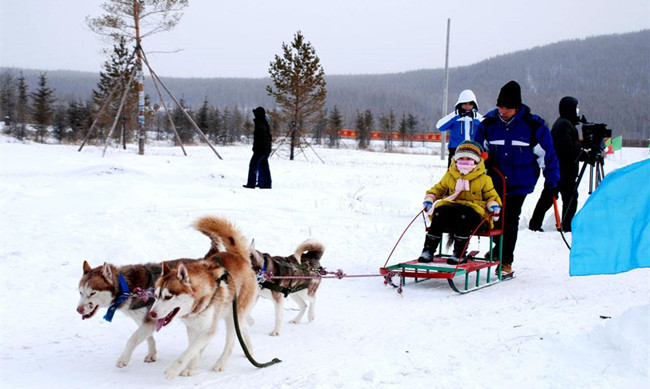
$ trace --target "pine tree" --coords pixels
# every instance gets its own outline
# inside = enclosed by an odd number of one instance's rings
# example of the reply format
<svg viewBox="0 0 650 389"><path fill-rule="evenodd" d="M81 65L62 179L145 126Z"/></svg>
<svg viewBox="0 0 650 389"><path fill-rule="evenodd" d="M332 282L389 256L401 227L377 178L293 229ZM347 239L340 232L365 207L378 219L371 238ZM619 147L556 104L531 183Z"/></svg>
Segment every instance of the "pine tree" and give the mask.
<svg viewBox="0 0 650 389"><path fill-rule="evenodd" d="M210 112L210 125L211 131L209 135L208 135L213 142L218 143L221 138L224 131L223 119L220 111L218 107L214 107Z"/></svg>
<svg viewBox="0 0 650 389"><path fill-rule="evenodd" d="M107 13L99 17L93 18L88 17L86 21L91 30L98 34L111 38L117 43L124 41L128 43L133 43L138 49L136 66L139 71L136 79L139 91L144 91L144 68L142 58L142 40L151 35L172 29L180 20L183 14L183 10L188 4L188 0L107 0L100 6ZM138 153L143 156L146 132L145 113L139 111L140 104L145 105L143 101L139 100L135 111L142 121L138 120ZM143 100L145 95L139 95Z"/></svg>
<svg viewBox="0 0 650 389"><path fill-rule="evenodd" d="M13 74L10 70L3 70L0 74L0 119L4 120L10 124L15 118L15 113L17 101L17 88ZM4 131L9 131L11 127L6 127Z"/></svg>
<svg viewBox="0 0 650 389"><path fill-rule="evenodd" d="M109 60L104 62L104 70L100 72L100 80L92 93L95 114L100 115L97 119L97 126L103 130L104 136L108 135L109 130L112 125L118 110L125 88L135 65L131 50L127 47L124 39L121 39L119 43L113 47L113 52ZM122 110L120 119L128 131L125 131L125 140L128 139L128 134L134 132L138 127L138 88L136 80L134 79L128 87L127 97L124 106ZM97 112L109 97L111 97L108 108L101 113ZM113 135L114 139L119 139L122 131L115 131Z"/></svg>
<svg viewBox="0 0 650 389"><path fill-rule="evenodd" d="M172 118L175 124L180 140L183 144L191 142L194 140L194 129L191 124L188 120L183 111L189 111L189 110L184 99L182 97L179 102L181 106L176 106L172 111ZM175 137L175 144L177 141Z"/></svg>
<svg viewBox="0 0 650 389"><path fill-rule="evenodd" d="M269 70L273 86L269 85L266 89L268 94L274 97L276 102L280 109L279 115L282 122L291 123L290 159L293 160L295 148L300 140L305 128L311 126L318 118L318 113L323 109L327 94L323 68L313 46L307 42L300 31L295 34L291 45L282 44L282 56L276 55Z"/></svg>
<svg viewBox="0 0 650 389"><path fill-rule="evenodd" d="M358 143L359 149L365 149L369 147L372 128L374 127L374 117L370 109L366 109L363 113L357 111L356 128L359 134Z"/></svg>
<svg viewBox="0 0 650 389"><path fill-rule="evenodd" d="M210 116L210 109L208 103L207 98L205 98L201 107L197 113L196 122L197 125L206 136L209 136L210 132L211 132L209 116Z"/></svg>
<svg viewBox="0 0 650 389"><path fill-rule="evenodd" d="M80 101L74 100L69 102L67 112L70 129L70 140L73 141L84 137L91 124L91 119L90 110L87 104Z"/></svg>
<svg viewBox="0 0 650 389"><path fill-rule="evenodd" d="M407 117L405 112L403 112L401 118L400 117L399 130L400 136L402 140L402 145L406 145L407 141L408 124Z"/></svg>
<svg viewBox="0 0 650 389"><path fill-rule="evenodd" d="M343 119L341 114L336 104L329 116L328 123L327 135L328 139L328 146L338 148L340 144L340 131L343 127Z"/></svg>
<svg viewBox="0 0 650 389"><path fill-rule="evenodd" d="M44 144L48 126L52 123L54 110L53 105L55 101L53 90L47 86L47 81L46 74L42 73L39 78L38 87L36 92L31 93L32 101L33 99L32 112L33 118L36 129L36 141Z"/></svg>
<svg viewBox="0 0 650 389"><path fill-rule="evenodd" d="M23 140L26 135L26 125L28 120L29 106L28 108L29 101L29 97L28 88L24 77L21 71L20 77L18 79L18 97L16 109L15 128L16 136L19 140Z"/></svg>
<svg viewBox="0 0 650 389"><path fill-rule="evenodd" d="M385 144L384 146L385 150L390 150L393 148L392 139L392 134L395 130L396 122L395 112L391 109L389 114L380 116L379 122L384 131L385 135Z"/></svg>

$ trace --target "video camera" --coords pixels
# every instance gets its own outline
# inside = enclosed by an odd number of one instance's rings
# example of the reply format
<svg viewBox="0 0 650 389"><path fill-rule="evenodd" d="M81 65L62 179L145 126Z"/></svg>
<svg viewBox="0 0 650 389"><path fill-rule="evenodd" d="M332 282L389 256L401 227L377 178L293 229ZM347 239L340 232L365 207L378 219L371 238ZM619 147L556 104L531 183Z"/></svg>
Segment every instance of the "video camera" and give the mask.
<svg viewBox="0 0 650 389"><path fill-rule="evenodd" d="M607 128L607 125L603 123L589 123L583 114L580 120L582 127L583 139L581 147L586 150L596 153L600 153L605 147L603 140L612 136L612 130Z"/></svg>

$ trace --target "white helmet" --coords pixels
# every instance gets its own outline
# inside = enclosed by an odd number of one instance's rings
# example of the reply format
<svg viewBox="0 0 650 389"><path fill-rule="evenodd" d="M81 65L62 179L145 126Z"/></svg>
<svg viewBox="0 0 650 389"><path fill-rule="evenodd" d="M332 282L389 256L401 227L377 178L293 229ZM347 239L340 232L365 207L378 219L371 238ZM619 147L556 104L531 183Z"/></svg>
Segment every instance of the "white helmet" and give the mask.
<svg viewBox="0 0 650 389"><path fill-rule="evenodd" d="M479 109L476 97L473 91L468 89L467 90L463 90L460 94L457 102L455 106L458 109L460 105L464 103L473 102L477 111Z"/></svg>

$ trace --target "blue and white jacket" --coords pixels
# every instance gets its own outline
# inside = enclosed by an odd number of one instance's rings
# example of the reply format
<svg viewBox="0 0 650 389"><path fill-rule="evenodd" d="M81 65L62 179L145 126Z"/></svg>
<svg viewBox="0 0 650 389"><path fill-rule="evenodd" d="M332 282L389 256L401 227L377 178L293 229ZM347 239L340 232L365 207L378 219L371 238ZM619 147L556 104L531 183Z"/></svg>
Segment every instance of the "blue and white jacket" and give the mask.
<svg viewBox="0 0 650 389"><path fill-rule="evenodd" d="M531 114L529 107L522 104L521 108L509 122L505 122L501 118L497 109L488 112L478 127L474 140L483 146L488 153L488 164L497 168L502 172L506 180L506 191L508 195L515 194L527 194L532 193L542 170L545 178L544 188L552 188L557 187L560 175L558 161L553 147L551 133L541 117Z"/></svg>
<svg viewBox="0 0 650 389"><path fill-rule="evenodd" d="M474 118L467 116L461 116L457 114L458 110L455 110L444 117L437 122L436 127L439 131L449 131L450 135L448 146L448 148L457 148L459 144L466 140L474 140L477 128L483 117L480 113L476 112L474 113L475 117Z"/></svg>

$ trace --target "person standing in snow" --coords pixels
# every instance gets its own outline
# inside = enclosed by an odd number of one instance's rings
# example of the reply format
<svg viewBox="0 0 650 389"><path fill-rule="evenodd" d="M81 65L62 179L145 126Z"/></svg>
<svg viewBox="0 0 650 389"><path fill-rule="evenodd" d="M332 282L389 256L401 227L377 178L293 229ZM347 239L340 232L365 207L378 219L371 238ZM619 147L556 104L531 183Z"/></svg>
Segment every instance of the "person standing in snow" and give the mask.
<svg viewBox="0 0 650 389"><path fill-rule="evenodd" d="M529 230L543 232L542 225L546 211L553 205L553 197L557 198L559 192L562 198L562 231L571 232L571 223L577 209L578 194L575 186L579 168L579 162L583 156L581 144L576 126L579 122L579 100L570 96L564 96L559 103L559 112L560 116L554 123L551 130L553 144L559 164L560 174L559 184L557 190L544 189L541 194L529 223Z"/></svg>
<svg viewBox="0 0 650 389"><path fill-rule="evenodd" d="M463 254L472 233L489 213L493 215L492 219L497 220L501 209L501 200L494 187L492 179L486 174L485 166L481 156L482 152L481 146L473 141L463 141L457 148L451 165L446 173L439 182L426 192L423 205L426 212L431 212L431 224L426 235L424 246L418 262L429 262L433 261L434 254L441 241L443 232L450 232L453 237L454 244L453 253L447 261L450 265L468 261ZM440 198L434 207L432 205ZM488 225L492 225L491 219Z"/></svg>
<svg viewBox="0 0 650 389"><path fill-rule="evenodd" d="M254 116L254 126L253 155L250 161L249 167L247 184L243 185L244 188L254 189L256 186L262 189L271 189L272 185L271 175L268 160L272 147L272 139L269 122L268 118L263 107L258 107L253 110Z"/></svg>
<svg viewBox="0 0 650 389"><path fill-rule="evenodd" d="M475 139L488 153L487 164L501 170L506 182L503 228L501 256L502 262L501 270L505 273L511 273L515 247L518 233L519 219L524 201L527 195L533 192L542 169L545 179L544 187L549 189L556 188L559 180L559 167L550 132L542 118L531 113L530 108L522 103L520 85L515 81L510 81L501 88L497 101L497 108L487 113L478 127ZM498 243L491 255L498 258Z"/></svg>
<svg viewBox="0 0 650 389"><path fill-rule="evenodd" d="M455 110L439 120L435 127L440 131L449 131L450 137L448 145L448 167L450 166L456 149L459 144L466 140L473 140L476 129L483 117L478 111L477 99L473 91L468 89L462 91L455 106Z"/></svg>

